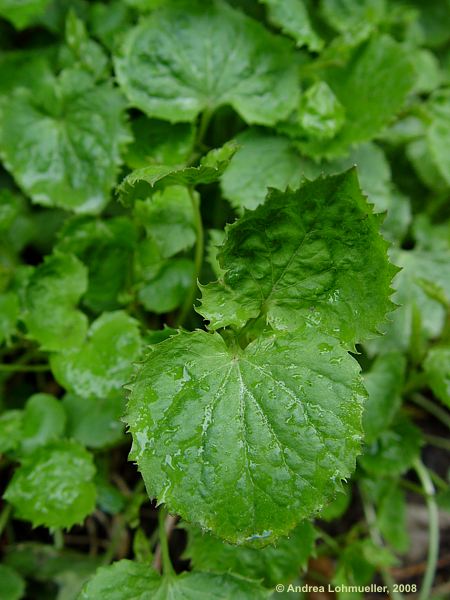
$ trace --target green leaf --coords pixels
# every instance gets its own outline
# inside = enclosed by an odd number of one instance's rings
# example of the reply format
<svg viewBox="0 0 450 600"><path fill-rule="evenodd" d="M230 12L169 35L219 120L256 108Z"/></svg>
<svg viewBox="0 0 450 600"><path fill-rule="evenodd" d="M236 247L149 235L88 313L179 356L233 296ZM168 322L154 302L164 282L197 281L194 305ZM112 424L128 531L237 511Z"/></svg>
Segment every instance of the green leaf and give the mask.
<svg viewBox="0 0 450 600"><path fill-rule="evenodd" d="M191 124L181 123L173 124L141 116L131 122L134 142L128 146L124 159L127 165L133 169L140 169L151 164L174 165L182 165L186 163L192 151L194 144L195 129Z"/></svg>
<svg viewBox="0 0 450 600"><path fill-rule="evenodd" d="M31 455L23 458L21 466L16 470L3 496L13 505L17 517L31 522L35 528L41 524L51 528L68 528L81 521L94 510L96 491L92 481L95 473L92 457L82 446L75 442L66 440L53 443L38 449Z"/></svg>
<svg viewBox="0 0 450 600"><path fill-rule="evenodd" d="M4 294L0 294L0 346L5 341L9 343L12 335L16 332L16 325L19 318L20 310L18 295L13 292L8 292Z"/></svg>
<svg viewBox="0 0 450 600"><path fill-rule="evenodd" d="M1 599L4 600L20 600L25 595L25 582L21 576L14 570L10 567L0 563Z"/></svg>
<svg viewBox="0 0 450 600"><path fill-rule="evenodd" d="M420 430L408 419L403 416L399 416L396 421L390 429L381 433L376 441L366 448L364 454L359 458L359 462L367 472L376 477L385 475L393 477L393 476L400 475L409 469L419 454L422 441Z"/></svg>
<svg viewBox="0 0 450 600"><path fill-rule="evenodd" d="M387 491L382 498L377 513L377 521L380 532L385 539L395 551L402 553L406 552L409 547L409 538L406 519L406 505L405 494L396 483L390 485Z"/></svg>
<svg viewBox="0 0 450 600"><path fill-rule="evenodd" d="M350 505L352 497L351 489L351 485L346 485L331 503L329 504L320 512L319 517L320 519L328 522L337 519L345 514Z"/></svg>
<svg viewBox="0 0 450 600"><path fill-rule="evenodd" d="M75 10L71 9L67 15L65 31L66 46L61 46L59 60L64 67L79 67L91 73L96 80L109 76L108 61L108 57L102 47L96 42L90 39L84 22L76 16Z"/></svg>
<svg viewBox="0 0 450 600"><path fill-rule="evenodd" d="M166 600L170 598L188 600L197 600L210 597L212 592L216 600L260 600L268 598L269 592L263 589L258 583L229 574L218 575L209 573L187 572L177 576L161 576L145 564L122 559L108 567L101 567L84 588L78 600L97 600L102 597L111 600L133 600L147 597L153 600Z"/></svg>
<svg viewBox="0 0 450 600"><path fill-rule="evenodd" d="M195 269L193 261L188 259L170 259L162 263L154 276L145 280L140 286L138 290L138 299L148 311L154 312L157 314L163 314L171 312L181 305L192 285L195 274Z"/></svg>
<svg viewBox="0 0 450 600"><path fill-rule="evenodd" d="M293 38L296 42L298 47L305 46L312 52L316 52L322 49L324 42L313 29L304 0L259 0L267 6L269 21L275 25L280 27L282 31Z"/></svg>
<svg viewBox="0 0 450 600"><path fill-rule="evenodd" d="M204 534L197 528L186 526L188 534L188 544L183 557L190 559L194 569L223 573L231 572L251 579L262 580L265 586L271 588L277 584L289 581L295 578L298 573L306 567L309 558L313 552L315 543L315 531L311 523L305 522L295 528L288 538L280 538L276 546L267 546L261 549L250 548L243 546L233 546L222 541L209 534Z"/></svg>
<svg viewBox="0 0 450 600"><path fill-rule="evenodd" d="M199 166L195 167L176 167L168 165L153 165L132 171L123 181L118 188L119 197L126 206L137 200L144 200L157 190L163 190L169 186L179 186L194 187L200 184L212 183L219 180L237 149L235 142L227 142L223 147L212 150L201 159Z"/></svg>
<svg viewBox="0 0 450 600"><path fill-rule="evenodd" d="M320 174L320 168L308 158L304 158L299 155L288 138L279 136L255 128L251 128L236 136L236 142L239 147L221 178L221 186L224 195L236 209L254 209L263 202L267 193L267 188L271 187L283 190L289 185L295 188L299 185L302 177L315 178Z"/></svg>
<svg viewBox="0 0 450 600"><path fill-rule="evenodd" d="M50 363L54 375L57 381L69 391L77 395L88 398L92 396L99 398L108 398L116 394L129 379L133 369L133 363L139 358L141 343L137 321L120 311L104 313L92 323L84 342L78 346L68 346L62 351L51 356Z"/></svg>
<svg viewBox="0 0 450 600"><path fill-rule="evenodd" d="M113 395L108 398L83 397L72 394L66 394L63 399L62 404L67 414L67 435L90 448L103 448L116 444L123 438L124 428L120 420L124 410L124 402L121 394Z"/></svg>
<svg viewBox="0 0 450 600"><path fill-rule="evenodd" d="M147 235L154 240L162 257L167 258L193 246L196 239L196 235L192 204L189 192L184 187L174 186L155 194L150 198L144 201L136 201L134 213L140 225L144 227Z"/></svg>
<svg viewBox="0 0 450 600"><path fill-rule="evenodd" d="M424 363L424 368L428 382L435 396L450 408L450 346L437 346L432 348L429 352Z"/></svg>
<svg viewBox="0 0 450 600"><path fill-rule="evenodd" d="M301 98L299 108L299 122L306 135L319 140L327 140L334 137L342 127L345 121L345 110L325 81L318 81L308 88Z"/></svg>
<svg viewBox="0 0 450 600"><path fill-rule="evenodd" d="M4 165L11 173L20 187L36 203L48 206L57 206L81 213L98 213L109 200L110 191L115 182L117 169L120 164L120 150L127 137L124 121L124 105L121 95L108 83L95 84L94 79L86 72L65 69L58 78L48 77L32 89L17 88L0 106L0 152Z"/></svg>
<svg viewBox="0 0 450 600"><path fill-rule="evenodd" d="M202 287L202 304L197 310L210 322L209 327L215 329L230 325L241 329L249 319L262 317L275 329L294 329L303 322L314 328L319 327L349 345L374 333L390 308L390 281L396 269L387 262L386 243L378 233L378 219L373 214L359 188L356 172L352 170L343 174L305 183L298 191L282 193L272 190L265 203L227 228L226 241L219 254L219 264L226 272L221 280Z"/></svg>
<svg viewBox="0 0 450 600"><path fill-rule="evenodd" d="M61 437L64 432L66 421L66 415L61 402L51 395L43 393L39 393L31 396L26 403L23 415L21 449L21 453L28 454L34 452L37 448Z"/></svg>
<svg viewBox="0 0 450 600"><path fill-rule="evenodd" d="M440 336L445 320L445 310L439 302L429 296L423 287L423 282L429 282L439 288L447 298L450 298L450 255L448 249L442 248L425 248L418 246L411 251L398 250L392 253L392 261L402 269L396 276L393 282L393 287L397 290L391 299L400 306L389 318L391 322L382 326L383 336L366 344L371 353L398 351L403 352L408 350L412 341L414 313L417 312L420 317L420 331L426 340Z"/></svg>
<svg viewBox="0 0 450 600"><path fill-rule="evenodd" d="M6 453L17 449L20 444L22 435L22 430L23 412L20 410L8 410L0 415L0 453Z"/></svg>
<svg viewBox="0 0 450 600"><path fill-rule="evenodd" d="M386 0L321 0L321 13L327 23L337 31L344 34L356 30L361 26L374 25L381 23L386 16Z"/></svg>
<svg viewBox="0 0 450 600"><path fill-rule="evenodd" d="M404 356L397 352L379 355L368 373L364 377L364 384L368 394L363 415L363 426L366 442L370 443L374 441L378 435L388 428L401 405L401 396L404 382L406 366L406 360Z"/></svg>
<svg viewBox="0 0 450 600"><path fill-rule="evenodd" d="M120 56L115 61L118 80L131 103L149 116L171 121L193 121L201 111L212 111L221 105L231 105L246 122L270 125L287 116L297 103L298 87L295 61L288 42L271 34L256 22L222 2L213 0L205 7L204 2L196 1L177 3L154 13L127 34Z"/></svg>
<svg viewBox="0 0 450 600"><path fill-rule="evenodd" d="M87 270L75 256L68 254L56 253L45 258L43 263L37 267L29 279L25 292L25 312L23 318L29 333L30 337L38 341L43 349L52 351L63 350L70 346L78 346L84 338L87 328L87 317L75 308L81 297L87 289Z"/></svg>
<svg viewBox="0 0 450 600"><path fill-rule="evenodd" d="M299 139L297 143L300 149L309 155L333 158L347 153L351 145L371 139L394 117L404 104L408 92L412 89L415 78L408 51L386 35L374 36L369 42L356 48L345 65L328 67L320 75L330 88L345 111L346 121L333 139L324 141L312 139ZM294 136L298 137L303 134L298 130L293 129Z"/></svg>
<svg viewBox="0 0 450 600"><path fill-rule="evenodd" d="M125 418L133 437L132 459L137 462L150 495L167 504L169 509L232 543L252 542L265 545L286 534L302 519L310 516L328 500L352 470L359 447L361 403L363 391L358 374L358 365L333 338L321 334L315 329L292 333L265 334L243 349L227 346L221 336L200 331L179 334L155 346L144 361L134 381Z"/></svg>
<svg viewBox="0 0 450 600"><path fill-rule="evenodd" d="M49 0L0 0L0 16L10 21L16 29L21 30L32 24L36 19L44 13L45 9L49 3Z"/></svg>
<svg viewBox="0 0 450 600"><path fill-rule="evenodd" d="M102 220L84 216L79 216L67 221L59 234L60 239L56 246L60 251L75 254L88 268L88 287L83 299L83 304L97 312L118 309L126 298L126 292L137 235L135 226L130 219L123 217L116 217L106 220Z"/></svg>
<svg viewBox="0 0 450 600"><path fill-rule="evenodd" d="M430 108L433 118L426 135L430 155L440 174L445 180L448 187L450 184L450 154L449 150L450 138L450 89L445 89L437 92L432 96Z"/></svg>

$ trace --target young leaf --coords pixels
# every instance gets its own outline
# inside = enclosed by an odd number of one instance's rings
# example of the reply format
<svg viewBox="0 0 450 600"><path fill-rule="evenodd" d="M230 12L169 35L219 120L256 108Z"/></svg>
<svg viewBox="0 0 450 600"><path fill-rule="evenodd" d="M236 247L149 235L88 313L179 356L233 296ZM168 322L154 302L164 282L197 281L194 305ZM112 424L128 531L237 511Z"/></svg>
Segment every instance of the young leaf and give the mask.
<svg viewBox="0 0 450 600"><path fill-rule="evenodd" d="M53 351L63 350L70 346L78 346L84 338L87 328L87 319L85 315L76 309L76 305L87 288L87 270L77 258L70 254L56 253L46 257L43 263L37 267L31 276L25 290L25 306L24 321L31 337L39 342L43 349Z"/></svg>
<svg viewBox="0 0 450 600"><path fill-rule="evenodd" d="M86 72L75 70L64 70L58 78L50 77L43 80L40 87L18 88L0 103L0 152L4 165L11 173L19 185L35 203L65 208L81 213L98 213L109 200L109 193L115 182L116 173L121 161L120 150L128 136L124 123L124 105L121 95L108 83L96 84L93 78Z"/></svg>
<svg viewBox="0 0 450 600"><path fill-rule="evenodd" d="M263 580L265 586L271 588L280 583L293 580L306 565L309 558L313 552L316 534L312 524L307 521L297 526L288 537L279 539L276 545L270 546L260 549L250 548L243 546L233 546L222 541L209 534L204 534L197 528L186 526L188 534L188 545L183 556L190 559L195 570L202 570L223 573L231 572L254 580Z"/></svg>
<svg viewBox="0 0 450 600"><path fill-rule="evenodd" d="M73 394L66 394L61 402L67 414L67 435L90 448L104 448L116 444L123 438L124 428L120 419L124 411L124 402L121 393L107 398L102 397L98 398L77 396Z"/></svg>
<svg viewBox="0 0 450 600"><path fill-rule="evenodd" d="M212 150L201 159L199 166L195 167L176 167L165 165L153 165L132 171L123 181L118 188L119 197L126 206L137 200L144 200L157 190L163 190L169 186L179 186L194 187L200 184L212 183L219 180L237 149L235 142L227 142L223 147Z"/></svg>
<svg viewBox="0 0 450 600"><path fill-rule="evenodd" d="M364 383L368 393L368 397L363 415L363 427L367 443L373 442L381 432L388 428L400 406L406 366L406 359L401 353L387 353L377 357L369 372L364 376Z"/></svg>
<svg viewBox="0 0 450 600"><path fill-rule="evenodd" d="M84 342L78 346L69 346L62 351L51 356L50 363L54 375L57 381L64 387L75 394L88 398L92 396L100 398L110 397L116 394L129 379L133 369L133 363L138 359L141 348L141 342L137 322L125 313L120 311L109 313L104 313L91 325Z"/></svg>
<svg viewBox="0 0 450 600"><path fill-rule="evenodd" d="M317 35L312 26L304 0L259 0L267 6L269 21L275 25L280 27L283 32L290 36L297 42L297 46L307 46L310 51L315 52L320 51L324 44L323 40Z"/></svg>
<svg viewBox="0 0 450 600"><path fill-rule="evenodd" d="M310 516L328 500L353 469L355 457L359 451L361 403L364 391L360 384L358 365L335 340L311 328L293 333L272 333L259 337L244 349L227 347L221 336L200 331L179 334L157 345L146 358L133 383L125 418L133 437L132 459L136 460L150 495L167 504L169 509L232 543L252 542L265 545L286 534L302 519Z"/></svg>
<svg viewBox="0 0 450 600"><path fill-rule="evenodd" d="M240 329L250 319L262 316L273 329L296 329L303 321L314 328L318 327L350 346L374 332L392 306L389 297L391 280L396 269L387 262L386 243L378 233L378 221L360 191L355 169L342 174L306 183L297 191L281 193L276 191L270 193L265 204L246 214L227 229L227 238L219 254L219 263L226 273L220 281L202 286L202 305L196 309L210 322L209 327L214 330L230 325Z"/></svg>
<svg viewBox="0 0 450 600"><path fill-rule="evenodd" d="M94 509L96 492L93 482L95 471L92 456L76 442L64 440L39 448L31 455L23 458L21 466L16 470L3 497L13 505L17 517L31 522L34 527L41 525L52 528L67 528L82 521Z"/></svg>
<svg viewBox="0 0 450 600"><path fill-rule="evenodd" d="M199 0L188 2L179 2L155 12L128 33L120 56L115 60L117 77L131 104L150 116L171 121L193 121L201 111L211 111L222 105L230 104L247 122L270 125L288 115L297 102L298 90L296 67L289 43L285 40L272 35L259 24L223 2L214 0L206 6Z"/></svg>
<svg viewBox="0 0 450 600"><path fill-rule="evenodd" d="M300 149L309 155L333 158L347 153L351 144L370 140L392 119L402 106L408 93L412 88L415 80L414 71L410 63L408 51L387 35L374 36L369 42L355 49L349 61L344 66L333 66L324 70L321 77L328 85L344 109L346 118L345 123L333 139L324 141L313 139L306 139L297 142ZM301 132L293 130L295 136L301 135Z"/></svg>
<svg viewBox="0 0 450 600"><path fill-rule="evenodd" d="M20 410L7 410L0 415L0 452L1 454L16 450L20 444L22 436L22 432L23 412Z"/></svg>
<svg viewBox="0 0 450 600"><path fill-rule="evenodd" d="M386 0L321 0L321 12L327 23L337 31L344 34L357 29L358 27L370 25L376 25L383 21L386 15Z"/></svg>
<svg viewBox="0 0 450 600"><path fill-rule="evenodd" d="M327 140L333 138L342 127L345 121L345 110L325 81L318 81L308 88L301 98L299 108L299 124L307 136L320 140Z"/></svg>
<svg viewBox="0 0 450 600"><path fill-rule="evenodd" d="M165 600L170 598L188 600L197 600L210 597L213 589L214 600L263 600L268 598L269 592L265 590L256 582L252 581L229 574L218 575L209 573L186 572L176 576L161 576L150 568L147 564L125 560L121 560L107 567L100 568L84 588L78 600L97 600L102 597L111 600L134 600L147 597L153 600Z"/></svg>
<svg viewBox="0 0 450 600"><path fill-rule="evenodd" d="M450 347L448 346L437 346L432 348L429 352L424 363L424 369L430 386L437 398L438 398L450 408Z"/></svg>

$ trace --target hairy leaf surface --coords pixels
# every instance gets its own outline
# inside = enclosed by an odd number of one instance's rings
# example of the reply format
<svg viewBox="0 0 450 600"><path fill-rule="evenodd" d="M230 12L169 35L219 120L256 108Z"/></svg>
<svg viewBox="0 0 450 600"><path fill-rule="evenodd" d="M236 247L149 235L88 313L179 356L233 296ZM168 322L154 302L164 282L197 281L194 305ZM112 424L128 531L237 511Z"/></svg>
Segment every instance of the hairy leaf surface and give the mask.
<svg viewBox="0 0 450 600"><path fill-rule="evenodd" d="M136 460L150 495L167 504L170 510L233 543L253 542L264 545L289 532L300 520L313 514L331 497L343 479L352 471L359 448L362 391L357 364L334 339L311 330L301 332L270 334L259 337L243 350L227 347L221 336L200 331L179 334L157 345L146 358L133 384L126 419L133 437L132 459Z"/></svg>

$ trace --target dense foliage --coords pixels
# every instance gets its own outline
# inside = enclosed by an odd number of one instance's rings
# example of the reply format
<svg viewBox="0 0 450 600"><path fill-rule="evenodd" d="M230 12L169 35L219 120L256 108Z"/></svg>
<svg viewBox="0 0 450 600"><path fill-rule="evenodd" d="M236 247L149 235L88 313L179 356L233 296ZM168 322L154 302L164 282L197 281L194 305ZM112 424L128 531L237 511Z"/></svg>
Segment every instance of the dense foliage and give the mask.
<svg viewBox="0 0 450 600"><path fill-rule="evenodd" d="M374 583L388 586L392 599L417 590L419 599L440 598L439 545L438 509L450 510L447 431L450 426L450 232L448 204L450 185L450 5L448 0L115 0L0 0L0 464L2 485L0 591L1 600L247 599L286 597L316 598L301 585L331 586L340 600L376 597L355 587ZM411 546L406 517L412 505L426 506L429 528L420 577L403 580L398 574Z"/></svg>

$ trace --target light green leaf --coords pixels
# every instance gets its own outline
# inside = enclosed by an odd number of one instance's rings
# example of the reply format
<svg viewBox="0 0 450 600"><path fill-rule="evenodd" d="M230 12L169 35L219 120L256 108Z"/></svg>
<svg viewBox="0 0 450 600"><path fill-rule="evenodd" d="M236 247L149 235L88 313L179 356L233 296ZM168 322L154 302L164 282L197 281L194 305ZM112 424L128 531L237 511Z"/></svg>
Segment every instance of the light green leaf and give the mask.
<svg viewBox="0 0 450 600"><path fill-rule="evenodd" d="M408 419L404 416L399 416L396 421L390 429L380 434L377 440L367 447L364 453L358 460L366 471L375 477L387 475L391 477L402 474L410 468L413 462L419 454L422 441L420 430Z"/></svg>
<svg viewBox="0 0 450 600"><path fill-rule="evenodd" d="M104 598L110 600L134 600L148 598L154 600L166 600L170 598L188 600L198 600L202 598L210 598L213 592L214 600L262 600L268 598L269 592L265 590L256 582L252 581L229 574L218 575L209 573L185 572L176 576L161 576L146 564L127 560L120 560L107 567L101 567L83 589L78 600L98 600Z"/></svg>
<svg viewBox="0 0 450 600"><path fill-rule="evenodd" d="M72 394L66 394L63 399L62 404L67 414L67 435L90 448L104 448L118 443L123 437L124 427L120 419L124 411L124 401L121 394L113 395L108 398L83 397Z"/></svg>
<svg viewBox="0 0 450 600"><path fill-rule="evenodd" d="M30 336L39 342L43 349L56 351L80 344L84 338L87 328L87 317L75 308L81 297L87 289L87 270L75 256L68 254L56 253L45 258L43 263L37 267L29 279L25 292L25 307L24 320Z"/></svg>
<svg viewBox="0 0 450 600"><path fill-rule="evenodd" d="M150 116L171 121L193 121L201 111L211 111L222 105L231 105L247 122L270 125L287 116L297 103L298 87L295 61L288 42L271 34L256 22L222 2L214 0L206 5L199 0L178 3L154 13L128 33L121 54L116 60L116 71L119 82L132 104Z"/></svg>
<svg viewBox="0 0 450 600"><path fill-rule="evenodd" d="M311 24L307 9L303 0L259 0L267 6L269 21L275 25L280 27L283 32L290 36L297 42L297 46L307 46L309 50L315 52L321 50L324 43L314 30Z"/></svg>
<svg viewBox="0 0 450 600"><path fill-rule="evenodd" d="M380 532L384 538L395 551L402 553L407 552L409 545L409 539L406 518L406 506L405 495L402 489L396 483L390 484L379 505L377 513L377 521Z"/></svg>
<svg viewBox="0 0 450 600"><path fill-rule="evenodd" d="M35 203L66 208L81 213L98 213L109 200L110 191L115 182L117 169L120 164L120 150L127 137L124 121L124 106L122 98L110 83L95 84L93 79L86 71L66 70L57 78L49 77L32 89L17 88L0 106L0 152L4 165L11 173L18 184Z"/></svg>
<svg viewBox="0 0 450 600"><path fill-rule="evenodd" d="M123 311L104 313L91 324L84 343L78 346L69 346L64 351L51 355L50 364L56 380L69 391L77 395L88 398L92 396L103 398L114 396L130 378L133 368L133 363L139 358L141 343L137 322Z"/></svg>
<svg viewBox="0 0 450 600"><path fill-rule="evenodd" d="M236 137L236 142L239 147L221 178L221 185L224 195L236 209L253 209L263 202L267 192L267 188L272 187L283 190L289 185L297 189L302 177L315 178L320 174L320 168L308 158L301 157L288 138L279 136L255 128L251 128Z"/></svg>
<svg viewBox="0 0 450 600"><path fill-rule="evenodd" d="M2 600L19 600L24 597L26 584L22 577L17 572L7 565L0 564L0 579L1 585L0 596Z"/></svg>
<svg viewBox="0 0 450 600"><path fill-rule="evenodd" d="M64 432L66 420L66 415L61 402L51 395L43 393L38 393L30 397L26 403L23 415L21 449L21 453L28 454L34 452L37 448L61 437Z"/></svg>
<svg viewBox="0 0 450 600"><path fill-rule="evenodd" d="M16 449L20 444L22 433L23 412L20 410L8 410L0 415L0 453L5 453Z"/></svg>
<svg viewBox="0 0 450 600"><path fill-rule="evenodd" d="M406 358L400 353L394 352L379 355L368 373L364 377L364 384L368 392L368 397L363 415L363 427L367 443L373 442L379 434L389 427L396 413L401 405L401 397L404 381L406 365Z"/></svg>
<svg viewBox="0 0 450 600"><path fill-rule="evenodd" d="M427 132L427 140L428 146L432 159L440 174L445 180L448 186L450 183L450 153L449 149L450 139L450 89L444 89L435 93L431 100L431 110L433 118Z"/></svg>
<svg viewBox="0 0 450 600"><path fill-rule="evenodd" d="M219 279L224 273L219 264L217 257L218 252L220 247L223 243L225 238L225 233L223 230L215 229L209 229L208 232L208 240L206 254L206 259L210 266L214 274Z"/></svg>
<svg viewBox="0 0 450 600"><path fill-rule="evenodd" d="M306 135L319 140L327 140L334 137L342 127L345 121L345 110L325 81L318 81L308 88L301 98L299 108L299 122Z"/></svg>
<svg viewBox="0 0 450 600"><path fill-rule="evenodd" d="M429 296L423 286L423 282L429 282L441 289L444 295L450 298L450 255L448 250L443 248L424 248L419 246L410 251L398 250L392 253L392 259L395 264L402 268L393 281L393 287L397 290L391 299L400 307L388 317L390 322L381 326L384 336L366 343L371 354L395 351L403 352L408 350L411 345L414 315L415 311L421 317L420 330L425 339L431 339L440 336L445 320L445 309L439 302Z"/></svg>
<svg viewBox="0 0 450 600"><path fill-rule="evenodd" d="M297 143L300 149L309 155L332 158L348 153L350 145L372 139L396 114L404 104L407 95L413 86L415 77L407 49L401 46L387 35L380 35L372 38L366 43L356 48L345 65L326 68L320 75L330 88L344 109L346 121L333 139L324 141L309 139L299 139ZM297 128L292 130L295 137L303 135Z"/></svg>
<svg viewBox="0 0 450 600"><path fill-rule="evenodd" d="M122 202L127 205L131 204L136 200L144 200L153 193L169 186L179 186L194 187L200 184L212 183L219 180L237 149L235 142L227 142L222 148L212 150L201 159L199 166L195 167L176 167L168 165L153 165L132 171L123 181L118 188L119 195Z"/></svg>
<svg viewBox="0 0 450 600"><path fill-rule="evenodd" d="M5 341L9 343L12 335L16 332L16 326L20 312L19 300L17 294L13 292L8 292L4 294L0 294L0 345Z"/></svg>
<svg viewBox="0 0 450 600"><path fill-rule="evenodd" d="M60 48L59 57L59 62L65 67L79 67L91 73L96 80L103 78L108 77L109 73L108 57L102 47L95 40L90 39L84 22L76 16L75 10L71 9L67 15L65 27L65 33L66 45Z"/></svg>
<svg viewBox="0 0 450 600"><path fill-rule="evenodd" d="M232 543L252 543L265 545L286 534L304 518L309 517L328 501L353 469L355 457L359 450L361 403L363 391L358 374L359 366L334 339L309 328L295 332L261 335L244 349L227 346L221 336L200 331L179 334L157 345L146 358L134 381L125 418L133 437L132 459L137 462L150 496L166 503L169 509Z"/></svg>
<svg viewBox="0 0 450 600"><path fill-rule="evenodd" d="M88 288L83 298L83 303L89 308L97 312L118 309L124 300L133 258L133 253L137 237L136 228L132 221L125 217L116 217L106 220L84 216L79 216L67 221L59 234L60 239L56 247L61 251L75 254L88 268Z"/></svg>
<svg viewBox="0 0 450 600"><path fill-rule="evenodd" d="M276 546L267 546L261 549L230 545L209 534L204 534L197 528L186 526L188 534L188 544L183 557L190 559L194 569L223 573L231 572L251 579L262 580L265 586L271 588L278 584L293 580L300 571L304 569L314 549L316 533L310 522L304 522L295 528L289 537L279 539Z"/></svg>
<svg viewBox="0 0 450 600"><path fill-rule="evenodd" d="M134 213L140 225L144 227L147 235L154 240L162 257L167 258L193 246L196 238L192 203L188 189L178 186L172 186L144 201L136 201Z"/></svg>
<svg viewBox="0 0 450 600"><path fill-rule="evenodd" d="M424 368L428 382L435 395L445 404L450 408L450 346L434 346L429 352L424 363Z"/></svg>
<svg viewBox="0 0 450 600"><path fill-rule="evenodd" d="M52 528L68 528L81 521L94 510L96 490L92 481L95 473L92 456L78 443L66 440L52 443L35 451L32 455L23 458L21 466L16 470L4 496L14 507L16 516L21 519L31 521L34 527L41 525Z"/></svg>
<svg viewBox="0 0 450 600"><path fill-rule="evenodd" d="M210 322L209 327L214 330L229 325L241 329L249 319L264 318L274 329L295 329L303 322L314 328L319 327L349 345L374 333L390 308L390 281L396 269L387 262L386 243L378 233L379 221L373 214L359 188L356 172L352 170L340 175L305 183L298 191L282 193L273 190L265 203L227 228L226 241L219 254L219 264L226 272L221 280L202 287L202 305L196 309Z"/></svg>
<svg viewBox="0 0 450 600"><path fill-rule="evenodd" d="M21 30L33 23L36 19L44 13L45 9L49 3L49 0L0 0L0 16L10 21L16 29Z"/></svg>
<svg viewBox="0 0 450 600"><path fill-rule="evenodd" d="M139 300L147 310L159 314L164 314L173 311L181 305L192 285L195 274L195 269L193 261L188 259L171 259L162 263L154 277L148 279L139 287L138 294Z"/></svg>
<svg viewBox="0 0 450 600"><path fill-rule="evenodd" d="M321 0L321 11L322 15L329 25L339 32L344 34L357 29L368 24L372 25L376 25L383 21L386 16L386 0Z"/></svg>
<svg viewBox="0 0 450 600"><path fill-rule="evenodd" d="M195 133L195 128L191 124L181 123L173 124L141 116L131 122L131 127L135 141L128 146L124 159L127 165L133 169L140 169L151 164L174 165L182 165L186 163L193 149Z"/></svg>

